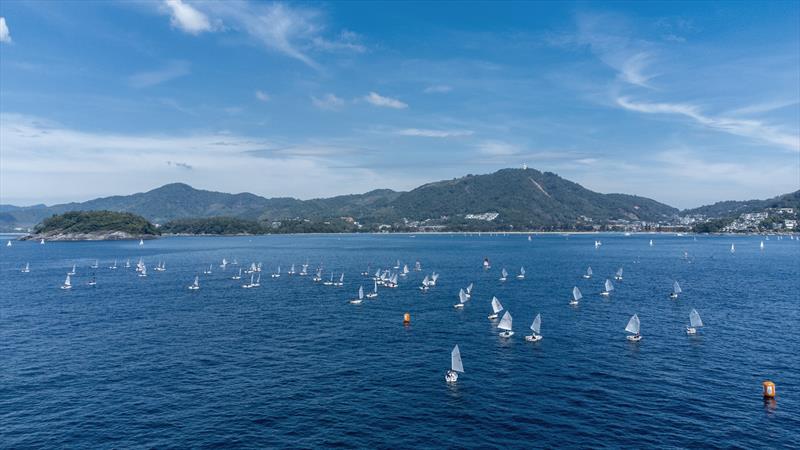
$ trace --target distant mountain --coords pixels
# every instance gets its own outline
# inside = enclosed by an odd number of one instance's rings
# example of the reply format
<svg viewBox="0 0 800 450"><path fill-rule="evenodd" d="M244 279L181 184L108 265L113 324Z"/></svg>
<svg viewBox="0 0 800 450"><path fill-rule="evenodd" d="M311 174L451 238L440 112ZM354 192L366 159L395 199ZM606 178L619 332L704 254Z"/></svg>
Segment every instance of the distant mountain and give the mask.
<svg viewBox="0 0 800 450"><path fill-rule="evenodd" d="M0 211L0 226L33 226L51 215L80 210L106 210L138 214L153 222L162 224L180 219L196 219L226 217L269 224L273 222L292 223L291 228L300 230L327 229L304 224L326 224L340 218L353 219L369 229L375 229L381 224L392 224L394 229L412 228L417 225L466 230L495 229L578 229L620 221L671 222L677 214L702 214L713 217L779 206L798 207L800 191L771 199L742 202L724 202L681 212L675 208L647 198L623 194L603 194L592 191L552 173L529 169L504 169L491 174L474 175L426 184L408 192L397 192L388 189L322 199L266 198L248 193L231 194L195 189L185 184L169 184L150 191L131 195L100 198L84 202L47 206L13 207L5 204Z"/></svg>
<svg viewBox="0 0 800 450"><path fill-rule="evenodd" d="M769 208L791 208L800 209L800 190L794 192L763 200L731 201L723 201L708 205L682 211L682 215L702 215L711 218L729 218L738 216L745 213L759 212Z"/></svg>
<svg viewBox="0 0 800 450"><path fill-rule="evenodd" d="M572 225L578 222L603 222L614 219L657 221L668 218L678 213L677 209L647 198L621 194L602 194L592 191L549 172L542 172L532 169L506 169L487 175L470 175L460 178L427 184L401 195L389 205L395 215L417 219L435 218L440 216L459 217L466 214L497 213L496 223L532 228Z"/></svg>

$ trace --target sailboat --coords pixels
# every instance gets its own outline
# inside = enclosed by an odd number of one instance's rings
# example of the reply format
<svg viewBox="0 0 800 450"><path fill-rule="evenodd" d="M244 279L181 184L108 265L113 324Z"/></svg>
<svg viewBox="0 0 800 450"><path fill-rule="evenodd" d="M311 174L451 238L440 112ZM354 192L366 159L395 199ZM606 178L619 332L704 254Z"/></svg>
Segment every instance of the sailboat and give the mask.
<svg viewBox="0 0 800 450"><path fill-rule="evenodd" d="M236 258L234 258L233 263L232 261L231 265L236 266L240 265L239 264L238 259Z"/></svg>
<svg viewBox="0 0 800 450"><path fill-rule="evenodd" d="M144 244L143 239L140 239L138 246L139 244L139 246L143 246Z"/></svg>
<svg viewBox="0 0 800 450"><path fill-rule="evenodd" d="M760 250L762 250L763 252L764 248L764 242L763 239L760 243Z"/></svg>
<svg viewBox="0 0 800 450"><path fill-rule="evenodd" d="M374 281L374 288L372 292L366 294L366 297L369 298L374 298L378 297L378 285L376 281Z"/></svg>
<svg viewBox="0 0 800 450"><path fill-rule="evenodd" d="M90 286L96 286L96 278L94 273L93 273L91 278L89 282L87 283L89 287Z"/></svg>
<svg viewBox="0 0 800 450"><path fill-rule="evenodd" d="M505 268L503 268L501 272L501 276L499 279L499 281L504 282L507 280L507 276L508 274Z"/></svg>
<svg viewBox="0 0 800 450"><path fill-rule="evenodd" d="M447 383L456 383L458 379L458 373L464 373L460 352L458 345L455 345L451 353L451 369L446 372L445 379Z"/></svg>
<svg viewBox="0 0 800 450"><path fill-rule="evenodd" d="M589 279L592 277L593 273L593 272L590 266L587 269L586 273L583 276L584 279Z"/></svg>
<svg viewBox="0 0 800 450"><path fill-rule="evenodd" d="M605 296L610 296L611 292L615 289L609 278L605 282L604 287L604 291L600 293L600 295Z"/></svg>
<svg viewBox="0 0 800 450"><path fill-rule="evenodd" d="M600 247L602 245L601 241L597 240L595 240L594 245L594 246L596 249Z"/></svg>
<svg viewBox="0 0 800 450"><path fill-rule="evenodd" d="M40 239L40 245L44 245L45 244L45 240L43 239L44 238Z"/></svg>
<svg viewBox="0 0 800 450"><path fill-rule="evenodd" d="M159 272L163 272L166 270L164 261L160 261L156 267L153 269ZM210 273L210 272L211 271L207 272Z"/></svg>
<svg viewBox="0 0 800 450"><path fill-rule="evenodd" d="M204 274L212 274L212 264L210 264L207 270L203 271Z"/></svg>
<svg viewBox="0 0 800 450"><path fill-rule="evenodd" d="M126 261L125 268L129 268L131 267L130 263L130 259L127 259Z"/></svg>
<svg viewBox="0 0 800 450"><path fill-rule="evenodd" d="M296 265L292 264L289 271L288 270L287 275L291 276L295 274L295 266Z"/></svg>
<svg viewBox="0 0 800 450"><path fill-rule="evenodd" d="M330 280L328 281L323 282L323 285L327 286L331 286L335 284L334 283L333 279L334 275L332 271L330 275Z"/></svg>
<svg viewBox="0 0 800 450"><path fill-rule="evenodd" d="M697 334L697 328L702 327L703 323L696 309L692 309L689 316L690 324L687 328L687 334L692 335Z"/></svg>
<svg viewBox="0 0 800 450"><path fill-rule="evenodd" d="M538 313L531 325L530 328L532 331L532 335L525 336L526 341L531 342L538 342L543 338L540 334L539 336L541 324L541 315Z"/></svg>
<svg viewBox="0 0 800 450"><path fill-rule="evenodd" d="M517 279L521 279L520 280L525 278L525 271L524 267L521 267L520 269L520 273L516 276Z"/></svg>
<svg viewBox="0 0 800 450"><path fill-rule="evenodd" d="M351 304L355 304L357 305L362 303L364 298L364 293L363 286L360 286L358 292L358 298L356 299L352 299L348 302Z"/></svg>
<svg viewBox="0 0 800 450"><path fill-rule="evenodd" d="M301 270L299 274L299 276L306 276L308 273L307 268L308 270L308 263L306 263L301 266Z"/></svg>
<svg viewBox="0 0 800 450"><path fill-rule="evenodd" d="M618 281L622 281L623 279L623 269L621 266L617 271L615 275L614 279Z"/></svg>
<svg viewBox="0 0 800 450"><path fill-rule="evenodd" d="M430 286L434 287L436 284L439 277L439 274L435 272L432 272L430 280Z"/></svg>
<svg viewBox="0 0 800 450"><path fill-rule="evenodd" d="M146 277L147 275L147 271L146 267L142 262L141 268L139 271L138 276L141 277Z"/></svg>
<svg viewBox="0 0 800 450"><path fill-rule="evenodd" d="M408 273L410 272L407 264L405 265L404 265L401 274L400 272L400 276L405 277L407 277Z"/></svg>
<svg viewBox="0 0 800 450"><path fill-rule="evenodd" d="M314 277L312 279L313 282L320 282L322 279L322 267L318 268L316 273Z"/></svg>
<svg viewBox="0 0 800 450"><path fill-rule="evenodd" d="M260 274L259 272L256 276L255 282L253 283L252 283L251 287L255 288L256 287L260 287Z"/></svg>
<svg viewBox="0 0 800 450"><path fill-rule="evenodd" d="M677 299L680 293L682 293L682 290L678 282L679 281L674 281L673 286L673 291L670 295L670 298L675 299Z"/></svg>
<svg viewBox="0 0 800 450"><path fill-rule="evenodd" d="M512 324L513 318L507 310L498 325L498 329L504 330L498 335L502 338L509 338L514 335L512 328Z"/></svg>
<svg viewBox="0 0 800 450"><path fill-rule="evenodd" d="M7 247L11 247L12 245L11 241L9 240L8 240L6 245Z"/></svg>
<svg viewBox="0 0 800 450"><path fill-rule="evenodd" d="M200 289L199 284L199 276L196 276L193 283L190 285L188 287L189 290L198 290Z"/></svg>
<svg viewBox="0 0 800 450"><path fill-rule="evenodd" d="M459 309L463 309L464 305L468 300L468 299L463 289L460 289L459 294L459 303L455 304L453 308Z"/></svg>
<svg viewBox="0 0 800 450"><path fill-rule="evenodd" d="M731 244L730 251L731 253L735 253L735 245L733 244Z"/></svg>
<svg viewBox="0 0 800 450"><path fill-rule="evenodd" d="M496 320L498 317L499 312L503 310L503 307L499 300L494 296L493 297L491 303L493 313L488 316L489 321L490 320Z"/></svg>
<svg viewBox="0 0 800 450"><path fill-rule="evenodd" d="M649 246L652 247L653 247L654 243L653 245L653 241L651 238L649 241Z"/></svg>
<svg viewBox="0 0 800 450"><path fill-rule="evenodd" d="M465 292L465 293L468 299L472 298L471 297L471 293L473 289L473 283L471 283L466 287Z"/></svg>
<svg viewBox="0 0 800 450"><path fill-rule="evenodd" d="M488 258L485 258L483 262L483 266L484 270L489 270L491 267L490 262Z"/></svg>
<svg viewBox="0 0 800 450"><path fill-rule="evenodd" d="M415 263L414 270L418 272L422 270L421 263L420 261L416 261Z"/></svg>
<svg viewBox="0 0 800 450"><path fill-rule="evenodd" d="M99 267L99 260L96 259L94 263L89 267L92 269L98 269Z"/></svg>
<svg viewBox="0 0 800 450"><path fill-rule="evenodd" d="M630 319L625 329L628 332L633 334L627 336L627 340L633 342L637 342L641 340L640 329L640 323L638 315L634 314Z"/></svg>
<svg viewBox="0 0 800 450"><path fill-rule="evenodd" d="M394 270L395 268L395 270L400 268L400 262L398 259L393 267Z"/></svg>
<svg viewBox="0 0 800 450"><path fill-rule="evenodd" d="M250 282L243 285L241 287L246 289L254 287L255 283L255 274L253 273L251 273L251 277Z"/></svg>
<svg viewBox="0 0 800 450"><path fill-rule="evenodd" d="M60 288L64 290L72 288L71 279L69 274L67 274L64 282Z"/></svg>
<svg viewBox="0 0 800 450"><path fill-rule="evenodd" d="M223 269L223 270L227 268L228 262L226 258L223 258L219 267Z"/></svg>
<svg viewBox="0 0 800 450"><path fill-rule="evenodd" d="M568 303L571 305L578 305L580 300L582 296L581 292L577 286L576 285L573 289L572 294L572 300Z"/></svg>
<svg viewBox="0 0 800 450"><path fill-rule="evenodd" d="M113 265L108 267L111 270L116 270L117 268L117 261L115 258Z"/></svg>
<svg viewBox="0 0 800 450"><path fill-rule="evenodd" d="M531 242L532 240L532 239L531 235L528 235L527 238L528 242Z"/></svg>
<svg viewBox="0 0 800 450"><path fill-rule="evenodd" d="M422 285L420 286L420 290L424 291L422 292L426 292L429 290L430 286L430 281L428 275L425 275L424 279L422 281Z"/></svg>
<svg viewBox="0 0 800 450"><path fill-rule="evenodd" d="M240 280L242 275L242 270L240 267L239 270L238 274L234 274L231 278L233 280Z"/></svg>
<svg viewBox="0 0 800 450"><path fill-rule="evenodd" d="M279 265L276 272L271 274L271 278L279 278L281 275L280 271L280 267Z"/></svg>
<svg viewBox="0 0 800 450"><path fill-rule="evenodd" d="M76 265L73 265L72 269L66 274L72 276L76 275Z"/></svg>
<svg viewBox="0 0 800 450"><path fill-rule="evenodd" d="M344 274L345 273L341 273L340 277L338 282L333 283L334 286L339 286L339 287L343 286Z"/></svg>
<svg viewBox="0 0 800 450"><path fill-rule="evenodd" d="M21 273L30 273L30 270L29 263L25 263L27 264L21 269Z"/></svg>
<svg viewBox="0 0 800 450"><path fill-rule="evenodd" d="M384 282L384 286L390 288L397 288L398 286L398 275L399 274L395 273L393 275Z"/></svg>

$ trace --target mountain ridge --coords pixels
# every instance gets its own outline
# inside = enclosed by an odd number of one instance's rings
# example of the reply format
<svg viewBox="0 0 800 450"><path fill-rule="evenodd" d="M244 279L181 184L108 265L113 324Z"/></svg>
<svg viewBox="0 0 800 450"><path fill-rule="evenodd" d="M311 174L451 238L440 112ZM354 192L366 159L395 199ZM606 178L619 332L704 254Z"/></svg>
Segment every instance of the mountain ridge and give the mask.
<svg viewBox="0 0 800 450"><path fill-rule="evenodd" d="M681 211L673 207L645 197L619 193L602 194L588 189L554 173L527 168L523 169L502 169L490 174L470 175L427 183L405 192L388 189L378 189L363 193L305 200L288 197L267 198L247 192L233 194L194 188L186 183L169 183L146 192L97 198L83 202L72 202L49 206L37 205L26 207L0 205L0 226L33 226L51 215L80 210L105 210L138 214L155 223L165 223L173 220L224 217L268 223L287 221L323 222L330 219L344 218L372 227L394 223L394 229L411 226L466 230L579 229L610 223L641 222L662 223L688 211L700 211L713 205ZM771 200L789 197L788 204L800 197L800 191L762 201L749 201L754 205L772 204ZM737 202L723 202L728 206L709 210L738 210Z"/></svg>

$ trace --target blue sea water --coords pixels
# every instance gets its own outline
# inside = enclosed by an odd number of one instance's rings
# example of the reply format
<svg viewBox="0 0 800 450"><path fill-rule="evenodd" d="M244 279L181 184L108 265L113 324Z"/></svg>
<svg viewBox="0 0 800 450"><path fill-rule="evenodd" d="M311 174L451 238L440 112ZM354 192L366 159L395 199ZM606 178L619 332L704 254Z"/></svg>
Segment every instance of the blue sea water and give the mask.
<svg viewBox="0 0 800 450"><path fill-rule="evenodd" d="M161 239L147 242L17 243L0 249L0 448L323 447L362 448L714 447L797 448L800 436L800 240L771 238L760 252L760 236L608 235L536 235L531 243L525 236L401 235L322 235ZM395 289L381 289L379 297L358 306L347 304L362 283L367 291L373 284L359 272L391 267L397 259L412 266L419 259L424 272L413 272ZM346 276L344 287L323 286L304 276L269 278L270 271L309 260L311 273L319 265ZM221 259L263 262L262 287L247 290L231 278L237 267L218 268ZM489 315L491 296L497 296L514 318L515 337L503 341ZM453 345L460 346L465 371L454 386L444 382ZM150 269L148 278L137 277L133 269L108 270L113 261L135 263L141 256ZM624 278L608 300L599 296L602 282L624 266ZM642 342L629 343L623 328L634 312L641 318ZM542 313L542 341L532 344L523 339L535 314ZM690 309L697 308L705 324L697 336L686 336ZM474 282L473 296L462 311L453 308L459 289ZM418 288L423 275L433 270L441 274L437 286L424 295ZM761 381L769 379L777 384L778 400L766 403L761 394ZM71 265L78 264L72 291L58 289ZM578 308L567 305L574 285L585 294ZM674 279L684 288L679 300L668 299ZM512 274L504 284L497 280L502 266ZM186 289L199 273L201 290ZM589 265L595 271L592 280L580 278ZM514 278L521 265L527 269L525 281ZM492 270L481 270L483 257L491 258ZM160 261L166 262L166 273L151 270ZM401 324L404 312L411 312L411 326ZM94 271L97 287L86 285ZM30 274L19 271L29 261ZM213 263L213 274L201 273ZM99 269L88 268L98 258Z"/></svg>

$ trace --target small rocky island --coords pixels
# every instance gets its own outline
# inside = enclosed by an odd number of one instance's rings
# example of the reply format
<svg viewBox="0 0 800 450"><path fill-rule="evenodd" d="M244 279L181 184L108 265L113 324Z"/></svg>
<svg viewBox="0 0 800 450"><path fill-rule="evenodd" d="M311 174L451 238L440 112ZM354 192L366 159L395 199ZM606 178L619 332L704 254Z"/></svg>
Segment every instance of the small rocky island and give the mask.
<svg viewBox="0 0 800 450"><path fill-rule="evenodd" d="M44 239L50 241L114 240L143 239L153 239L159 236L160 232L157 227L142 217L131 213L107 211L73 211L49 217L34 228L34 232L21 239Z"/></svg>

